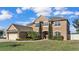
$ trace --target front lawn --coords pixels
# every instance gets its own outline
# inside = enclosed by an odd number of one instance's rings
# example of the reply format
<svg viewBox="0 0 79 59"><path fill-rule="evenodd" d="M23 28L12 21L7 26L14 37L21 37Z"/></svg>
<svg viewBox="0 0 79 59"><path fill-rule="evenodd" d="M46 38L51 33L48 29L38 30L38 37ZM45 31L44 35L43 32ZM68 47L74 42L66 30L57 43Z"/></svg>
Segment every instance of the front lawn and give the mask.
<svg viewBox="0 0 79 59"><path fill-rule="evenodd" d="M44 41L30 42L0 42L0 51L79 51L79 41L64 41L50 40L42 40Z"/></svg>

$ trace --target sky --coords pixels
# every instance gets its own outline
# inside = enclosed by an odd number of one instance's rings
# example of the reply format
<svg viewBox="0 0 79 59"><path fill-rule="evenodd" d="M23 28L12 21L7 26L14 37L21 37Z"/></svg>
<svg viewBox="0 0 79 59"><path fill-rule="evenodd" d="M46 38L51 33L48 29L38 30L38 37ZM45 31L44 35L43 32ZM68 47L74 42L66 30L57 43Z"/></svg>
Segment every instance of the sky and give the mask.
<svg viewBox="0 0 79 59"><path fill-rule="evenodd" d="M48 18L49 19L55 17L63 17L67 19L68 19L68 20L70 24L70 29L71 33L75 33L76 31L76 30L73 26L73 22L75 19L79 19L79 8L77 7L0 7L0 29L6 29L12 24L16 24L25 25L32 22L41 15L42 15Z"/></svg>

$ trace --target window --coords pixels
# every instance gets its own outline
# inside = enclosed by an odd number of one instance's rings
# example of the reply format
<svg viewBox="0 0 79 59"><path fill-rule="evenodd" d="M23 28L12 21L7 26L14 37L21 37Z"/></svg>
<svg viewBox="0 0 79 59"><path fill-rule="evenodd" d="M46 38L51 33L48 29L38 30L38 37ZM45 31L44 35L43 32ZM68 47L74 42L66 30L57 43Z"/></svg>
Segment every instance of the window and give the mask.
<svg viewBox="0 0 79 59"><path fill-rule="evenodd" d="M55 23L54 21L54 26L60 26L60 21L56 21Z"/></svg>
<svg viewBox="0 0 79 59"><path fill-rule="evenodd" d="M48 22L46 22L42 25L47 26L48 26Z"/></svg>
<svg viewBox="0 0 79 59"><path fill-rule="evenodd" d="M39 23L35 23L35 27L39 27Z"/></svg>
<svg viewBox="0 0 79 59"><path fill-rule="evenodd" d="M56 36L60 36L62 34L59 32L55 32L54 35Z"/></svg>
<svg viewBox="0 0 79 59"><path fill-rule="evenodd" d="M35 23L35 27L39 27L40 25L40 21L39 23ZM43 23L44 22L41 22L41 26Z"/></svg>
<svg viewBox="0 0 79 59"><path fill-rule="evenodd" d="M41 22L42 24L42 26L48 26L49 25L48 22ZM39 23L35 23L35 27L39 27Z"/></svg>

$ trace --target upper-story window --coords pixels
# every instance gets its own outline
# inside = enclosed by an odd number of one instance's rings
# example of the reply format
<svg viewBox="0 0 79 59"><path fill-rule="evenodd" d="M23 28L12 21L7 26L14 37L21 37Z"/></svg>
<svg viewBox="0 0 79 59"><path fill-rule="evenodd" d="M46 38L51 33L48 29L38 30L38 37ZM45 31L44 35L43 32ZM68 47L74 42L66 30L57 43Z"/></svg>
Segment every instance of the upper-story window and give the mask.
<svg viewBox="0 0 79 59"><path fill-rule="evenodd" d="M35 23L35 27L39 27L39 23Z"/></svg>
<svg viewBox="0 0 79 59"><path fill-rule="evenodd" d="M48 26L48 22L44 22L43 26Z"/></svg>
<svg viewBox="0 0 79 59"><path fill-rule="evenodd" d="M43 24L43 22L42 22L37 22L39 23L35 23L35 27L39 27L40 25L40 23L41 23L42 26Z"/></svg>
<svg viewBox="0 0 79 59"><path fill-rule="evenodd" d="M55 21L54 24L54 26L60 26L60 21Z"/></svg>
<svg viewBox="0 0 79 59"><path fill-rule="evenodd" d="M49 25L48 22L41 22L42 26L46 26L47 27ZM40 23L35 23L35 27L39 27Z"/></svg>

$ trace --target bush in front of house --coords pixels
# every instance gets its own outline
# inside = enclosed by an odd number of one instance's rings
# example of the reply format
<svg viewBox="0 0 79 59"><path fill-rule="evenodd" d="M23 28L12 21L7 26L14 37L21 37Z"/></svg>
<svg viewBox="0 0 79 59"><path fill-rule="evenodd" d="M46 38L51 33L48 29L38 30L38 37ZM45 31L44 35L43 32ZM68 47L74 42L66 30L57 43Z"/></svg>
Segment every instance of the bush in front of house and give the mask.
<svg viewBox="0 0 79 59"><path fill-rule="evenodd" d="M26 33L26 38L17 39L15 40L20 41L31 40L40 40L40 37L37 32L31 31L30 31Z"/></svg>
<svg viewBox="0 0 79 59"><path fill-rule="evenodd" d="M28 39L24 38L26 39L20 39L22 38L18 39L15 40L19 41L23 41Z"/></svg>
<svg viewBox="0 0 79 59"><path fill-rule="evenodd" d="M40 40L40 35L39 37L38 32L31 31L26 33L28 34L26 38L26 39L31 38L28 40Z"/></svg>
<svg viewBox="0 0 79 59"><path fill-rule="evenodd" d="M59 35L57 36L53 36L53 40L63 40L64 38L65 37Z"/></svg>

